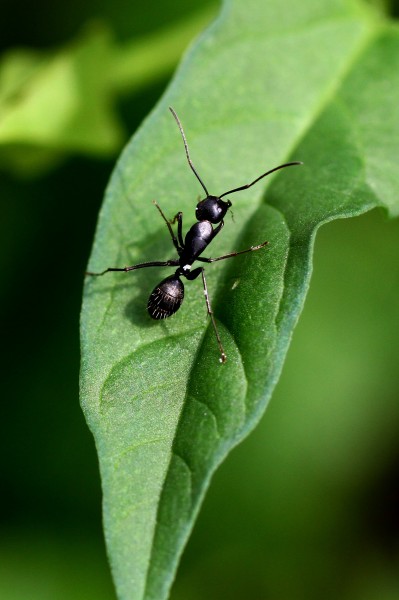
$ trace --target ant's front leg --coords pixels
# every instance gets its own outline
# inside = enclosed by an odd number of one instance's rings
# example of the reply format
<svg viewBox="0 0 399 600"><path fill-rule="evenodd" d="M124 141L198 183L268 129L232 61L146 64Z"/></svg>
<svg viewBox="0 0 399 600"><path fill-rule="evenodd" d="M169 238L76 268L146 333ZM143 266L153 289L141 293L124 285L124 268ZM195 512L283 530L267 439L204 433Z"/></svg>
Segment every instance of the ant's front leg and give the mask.
<svg viewBox="0 0 399 600"><path fill-rule="evenodd" d="M175 216L170 222L170 224L175 224L177 220L178 226L178 237L179 243L182 248L184 248L184 242L182 234L182 223L183 213L179 211Z"/></svg>
<svg viewBox="0 0 399 600"><path fill-rule="evenodd" d="M219 348L220 354L220 362L225 364L227 357L223 347L216 323L211 306L209 298L208 290L205 275L205 270L203 267L199 267L190 272L185 273L186 278L190 280L195 280L201 273L203 283L204 293L208 315L210 316L215 334Z"/></svg>
<svg viewBox="0 0 399 600"><path fill-rule="evenodd" d="M266 246L270 242L266 241L256 246L252 246L249 248L242 251L234 252L219 257L213 258L197 257L199 258L195 259L201 262L210 263L229 258L233 257L250 252L256 251Z"/></svg>
<svg viewBox="0 0 399 600"><path fill-rule="evenodd" d="M153 203L156 207L161 215L167 226L172 239L172 241L179 255L184 246L182 242L181 229L181 222L179 222L178 231L178 240L176 237L172 229L171 224L173 224L178 216L183 214L179 212L172 221L168 220L157 202L154 199Z"/></svg>
<svg viewBox="0 0 399 600"><path fill-rule="evenodd" d="M224 225L224 221L223 219L220 223L213 231L212 239L220 232Z"/></svg>

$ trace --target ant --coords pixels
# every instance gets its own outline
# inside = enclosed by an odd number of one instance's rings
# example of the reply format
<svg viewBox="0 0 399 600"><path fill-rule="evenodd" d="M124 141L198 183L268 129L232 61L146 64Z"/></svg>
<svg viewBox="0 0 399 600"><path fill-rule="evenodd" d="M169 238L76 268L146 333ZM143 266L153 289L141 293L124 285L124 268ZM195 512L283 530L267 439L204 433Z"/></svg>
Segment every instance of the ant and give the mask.
<svg viewBox="0 0 399 600"><path fill-rule="evenodd" d="M179 128L183 141L188 164L205 192L206 197L198 203L195 212L197 222L189 229L183 241L182 227L183 223L183 213L179 211L171 221L167 219L157 202L153 201L169 231L174 246L178 254L178 258L165 261L151 261L121 268L108 268L99 273L87 272L86 275L95 276L101 276L109 272L118 271L127 272L142 268L170 266L177 268L174 274L162 280L152 292L149 298L147 307L149 315L156 320L168 318L180 308L184 298L184 285L181 276L191 281L201 275L202 279L207 310L212 322L220 353L220 362L225 363L227 359L216 324L209 298L204 266L191 270L193 262L211 263L261 249L267 245L267 241L242 251L234 252L215 258L207 258L200 256L224 226L224 218L228 210L232 205L231 200L223 201L223 197L249 188L268 175L282 168L303 164L297 161L286 163L269 170L250 183L225 192L219 196L211 196L194 166L190 157L186 137L181 123L174 109L170 107L171 112ZM177 238L170 226L177 222Z"/></svg>

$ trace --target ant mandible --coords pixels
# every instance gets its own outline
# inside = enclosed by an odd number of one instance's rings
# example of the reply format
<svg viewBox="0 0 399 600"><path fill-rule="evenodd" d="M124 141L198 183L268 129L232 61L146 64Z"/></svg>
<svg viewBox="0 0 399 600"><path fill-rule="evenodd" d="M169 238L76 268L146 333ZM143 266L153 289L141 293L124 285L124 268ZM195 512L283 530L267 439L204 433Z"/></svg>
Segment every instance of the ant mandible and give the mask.
<svg viewBox="0 0 399 600"><path fill-rule="evenodd" d="M230 200L221 200L224 196L250 188L260 180L273 172L286 167L303 164L298 161L286 163L269 170L250 183L225 192L219 196L211 196L194 166L190 157L186 137L180 121L175 111L170 107L171 112L177 123L183 140L188 163L207 196L197 204L195 214L197 221L189 230L184 239L182 231L183 213L179 211L171 221L166 218L159 205L154 201L155 205L167 226L179 258L165 261L152 261L121 268L108 268L101 272L85 272L91 276L101 276L109 272L119 271L127 272L143 268L169 266L177 268L174 274L162 280L152 292L149 298L147 308L150 316L156 320L168 318L180 308L184 298L184 285L181 276L191 281L201 275L202 279L207 310L212 322L220 353L220 362L225 363L227 358L220 337L209 299L204 267L200 267L190 270L195 261L206 263L211 263L261 249L267 245L267 241L242 251L234 252L215 258L207 258L200 256L224 226L224 218L228 210L232 205ZM177 222L177 238L170 226Z"/></svg>

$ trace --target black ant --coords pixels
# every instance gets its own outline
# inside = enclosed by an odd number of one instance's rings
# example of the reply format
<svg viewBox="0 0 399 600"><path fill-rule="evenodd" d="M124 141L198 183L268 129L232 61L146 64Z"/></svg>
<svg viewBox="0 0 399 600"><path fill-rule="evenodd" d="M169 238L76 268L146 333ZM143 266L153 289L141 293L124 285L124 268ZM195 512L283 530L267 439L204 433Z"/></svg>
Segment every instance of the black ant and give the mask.
<svg viewBox="0 0 399 600"><path fill-rule="evenodd" d="M179 258L165 261L152 261L121 268L109 268L99 273L89 272L85 274L93 276L101 276L108 272L119 271L127 272L142 268L170 266L177 268L174 274L161 281L152 292L149 298L147 308L150 316L157 320L167 318L174 314L180 307L184 298L184 285L180 277L193 281L201 274L207 310L212 322L220 352L220 362L224 363L227 357L223 348L210 303L205 275L205 270L203 266L190 270L195 261L210 263L258 250L267 245L267 241L260 244L238 252L234 252L215 258L207 258L200 256L224 226L224 218L228 210L232 205L230 200L221 200L224 196L247 189L268 175L280 169L290 166L303 164L297 161L286 163L269 170L250 183L225 192L219 196L210 196L206 187L195 168L190 158L187 141L180 121L175 111L170 106L170 110L178 125L184 144L187 160L191 169L204 190L206 197L197 204L195 214L197 221L189 230L183 241L182 226L183 215L180 211L170 222L166 217L158 204L154 201L156 207L160 213L167 226ZM177 238L170 226L177 222Z"/></svg>

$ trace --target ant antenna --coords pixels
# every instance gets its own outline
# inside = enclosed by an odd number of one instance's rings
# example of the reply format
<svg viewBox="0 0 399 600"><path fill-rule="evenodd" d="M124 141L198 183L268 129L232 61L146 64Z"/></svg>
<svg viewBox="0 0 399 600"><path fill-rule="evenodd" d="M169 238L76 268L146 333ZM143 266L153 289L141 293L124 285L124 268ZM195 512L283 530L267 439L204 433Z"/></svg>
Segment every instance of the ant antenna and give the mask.
<svg viewBox="0 0 399 600"><path fill-rule="evenodd" d="M239 187L226 192L219 196L219 198L221 198L226 195L247 189L252 186L260 180L270 174L280 169L290 166L298 165L302 165L303 163L299 161L294 161L296 162L291 162L283 164L272 169L263 174L256 179L252 182L248 184Z"/></svg>
<svg viewBox="0 0 399 600"><path fill-rule="evenodd" d="M169 109L176 121L180 131L183 141L187 158L189 165L205 192L208 198L209 194L205 185L200 177L193 164L190 157L187 142L182 125L176 113L172 107L169 107Z"/></svg>

